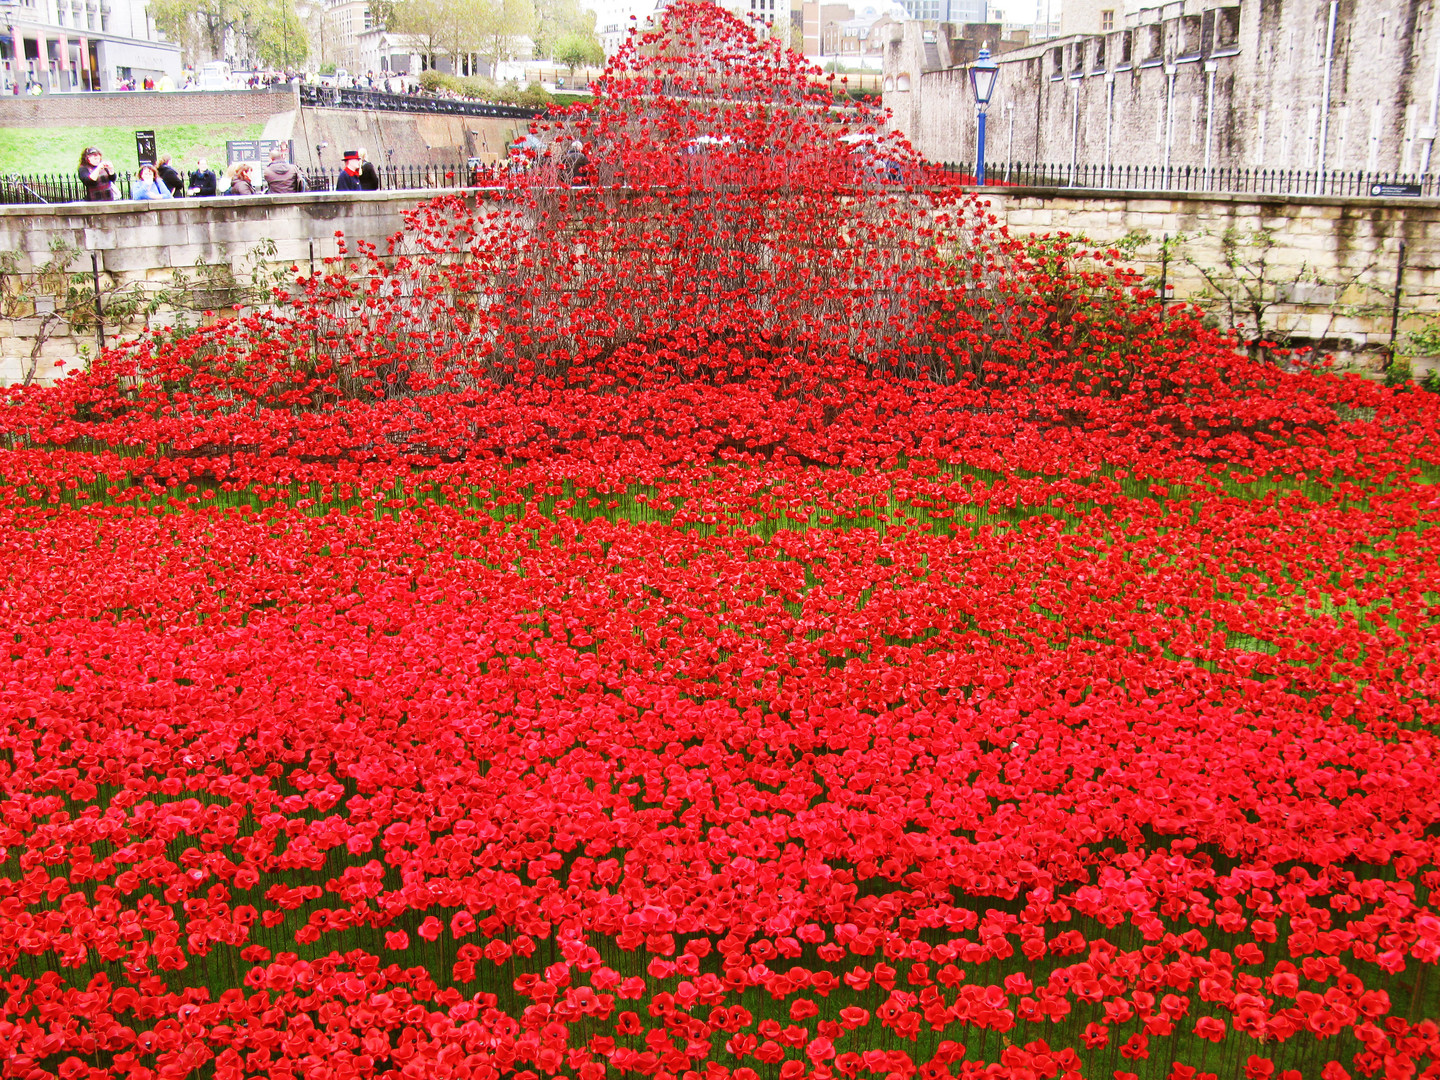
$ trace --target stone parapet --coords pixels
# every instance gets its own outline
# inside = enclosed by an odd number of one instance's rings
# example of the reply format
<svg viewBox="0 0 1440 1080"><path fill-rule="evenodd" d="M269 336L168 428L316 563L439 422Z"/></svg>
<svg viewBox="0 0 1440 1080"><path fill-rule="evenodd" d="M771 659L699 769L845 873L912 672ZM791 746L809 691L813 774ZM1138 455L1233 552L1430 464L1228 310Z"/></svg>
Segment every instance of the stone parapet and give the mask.
<svg viewBox="0 0 1440 1080"><path fill-rule="evenodd" d="M1314 339L1343 354L1371 354L1389 342L1389 299L1401 242L1407 246L1403 311L1411 321L1440 312L1440 200L1138 192L1043 188L989 187L972 190L1013 235L1071 234L1101 248L1124 242L1131 262L1158 278L1162 236L1183 239L1164 269L1176 299L1200 299L1219 315L1224 315L1202 271L1223 265L1226 231L1245 238L1267 230L1273 242L1266 253L1268 286L1276 291L1267 313L1277 332L1308 344ZM22 278L45 266L56 244L76 253L68 273L89 273L93 255L106 287L159 289L177 277L202 280L206 271L243 275L261 259L280 274L338 254L340 233L350 251L361 241L381 247L404 226L404 214L440 191L387 191L361 194L315 193L159 203L67 204L0 208L0 253L11 253L11 274ZM99 344L92 319L73 326L51 317L30 378L47 382L70 370ZM0 310L0 384L22 381L31 370L32 346L44 316L13 302ZM466 198L488 201L495 193L470 189ZM149 314L153 326L164 317L164 311ZM8 284L0 302L16 294Z"/></svg>
<svg viewBox="0 0 1440 1080"><path fill-rule="evenodd" d="M1214 287L1216 276L1223 280L1227 233L1246 241L1269 234L1262 272L1255 245L1239 248L1252 287L1264 290L1270 329L1303 345L1316 344L1362 366L1373 366L1389 343L1390 309L1401 244L1406 245L1401 330L1440 313L1440 199L1133 191L995 186L965 189L988 201L990 212L1015 235L1072 234L1099 248L1126 242L1131 264L1158 278L1163 238L1176 242L1163 269L1176 299L1195 299L1225 323L1224 299Z"/></svg>

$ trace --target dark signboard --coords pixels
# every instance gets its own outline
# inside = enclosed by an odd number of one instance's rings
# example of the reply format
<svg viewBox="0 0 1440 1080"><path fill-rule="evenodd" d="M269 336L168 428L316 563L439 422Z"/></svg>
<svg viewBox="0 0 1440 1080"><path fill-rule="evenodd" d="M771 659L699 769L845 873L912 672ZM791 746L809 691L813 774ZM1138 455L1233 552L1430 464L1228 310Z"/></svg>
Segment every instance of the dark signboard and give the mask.
<svg viewBox="0 0 1440 1080"><path fill-rule="evenodd" d="M1419 197L1423 194L1421 184L1403 184L1375 183L1370 186L1369 192L1372 197Z"/></svg>
<svg viewBox="0 0 1440 1080"><path fill-rule="evenodd" d="M136 148L138 164L155 164L157 160L156 138L154 130L135 131Z"/></svg>
<svg viewBox="0 0 1440 1080"><path fill-rule="evenodd" d="M292 162L294 158L293 140L257 139L259 140L227 140L227 164L232 164L238 161L268 161L273 150L278 149L283 150Z"/></svg>

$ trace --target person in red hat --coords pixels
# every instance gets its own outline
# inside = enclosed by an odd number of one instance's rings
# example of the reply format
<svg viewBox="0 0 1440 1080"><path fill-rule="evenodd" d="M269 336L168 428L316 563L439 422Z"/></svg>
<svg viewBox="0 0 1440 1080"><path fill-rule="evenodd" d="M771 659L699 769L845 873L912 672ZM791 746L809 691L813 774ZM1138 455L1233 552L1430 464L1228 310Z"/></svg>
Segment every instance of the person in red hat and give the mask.
<svg viewBox="0 0 1440 1080"><path fill-rule="evenodd" d="M335 191L360 191L364 189L361 180L362 161L358 150L345 150L343 157L344 167L340 174L336 184Z"/></svg>

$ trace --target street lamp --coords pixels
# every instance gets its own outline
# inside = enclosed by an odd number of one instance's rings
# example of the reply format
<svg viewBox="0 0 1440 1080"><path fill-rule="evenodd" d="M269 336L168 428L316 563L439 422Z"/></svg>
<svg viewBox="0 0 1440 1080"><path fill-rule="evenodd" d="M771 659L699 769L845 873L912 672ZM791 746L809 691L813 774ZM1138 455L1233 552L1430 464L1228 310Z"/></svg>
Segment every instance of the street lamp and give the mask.
<svg viewBox="0 0 1440 1080"><path fill-rule="evenodd" d="M14 26L16 0L0 0L0 8L3 8L6 28L6 37L10 42L12 55L11 60L11 71L14 93L18 95L19 91L18 75L20 68L24 61L24 53L23 44L17 49L17 37Z"/></svg>
<svg viewBox="0 0 1440 1080"><path fill-rule="evenodd" d="M985 147L987 110L998 78L999 70L998 65L992 58L986 42L981 48L976 61L970 65L969 75L977 106L978 124L977 185L983 186L985 182Z"/></svg>

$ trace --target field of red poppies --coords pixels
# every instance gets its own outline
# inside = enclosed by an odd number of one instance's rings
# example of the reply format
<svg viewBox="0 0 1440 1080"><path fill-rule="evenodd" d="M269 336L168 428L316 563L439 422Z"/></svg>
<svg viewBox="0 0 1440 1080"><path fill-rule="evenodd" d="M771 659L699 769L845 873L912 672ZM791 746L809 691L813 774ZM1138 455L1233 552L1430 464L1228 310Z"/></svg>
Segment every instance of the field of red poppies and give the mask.
<svg viewBox="0 0 1440 1080"><path fill-rule="evenodd" d="M296 278L272 309L125 345L51 389L8 390L0 401L0 621L0 1073L15 1077L779 1078L1403 1078L1440 1075L1440 921L1431 892L1440 879L1439 401L1275 359L1253 362L1101 253L1064 238L1022 244L996 228L982 199L928 183L924 165L867 114L813 93L805 70L712 7L682 2L617 60L594 107L549 120L546 147L585 149L579 177L546 150L498 191L423 205L387 251L352 251Z"/></svg>

